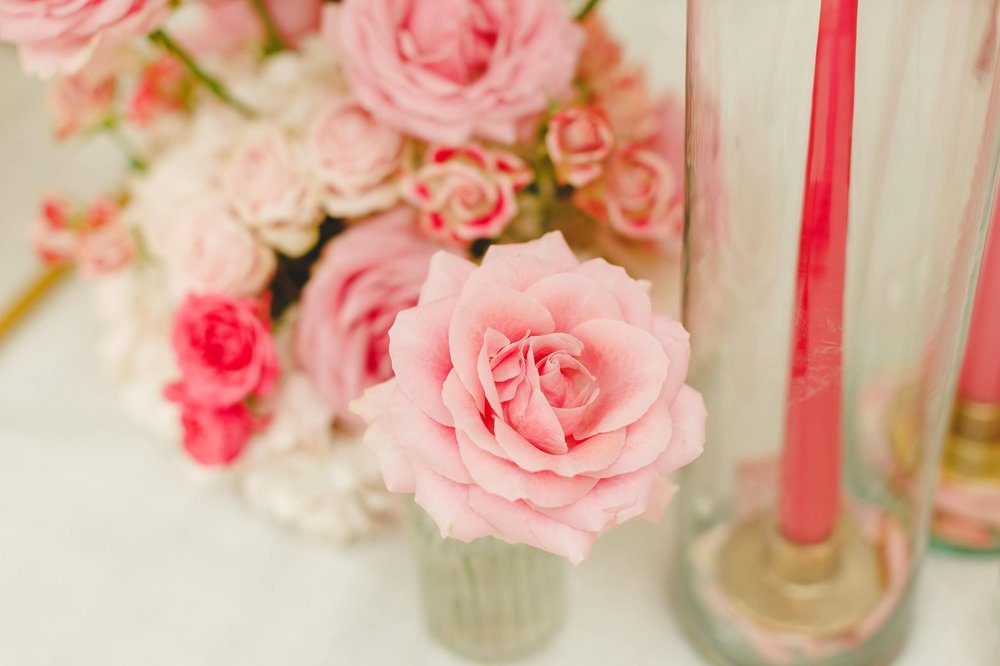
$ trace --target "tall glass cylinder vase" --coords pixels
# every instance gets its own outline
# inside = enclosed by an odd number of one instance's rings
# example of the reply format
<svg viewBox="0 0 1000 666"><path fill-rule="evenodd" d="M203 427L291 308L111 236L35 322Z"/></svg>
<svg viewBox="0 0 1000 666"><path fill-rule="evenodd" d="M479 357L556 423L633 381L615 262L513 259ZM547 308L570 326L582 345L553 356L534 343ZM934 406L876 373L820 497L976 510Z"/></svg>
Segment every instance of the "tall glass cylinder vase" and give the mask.
<svg viewBox="0 0 1000 666"><path fill-rule="evenodd" d="M687 205L684 316L694 346L690 377L710 410L705 454L681 477L681 527L677 606L694 641L717 659L732 664L879 664L891 660L906 632L911 595L925 548L941 446L949 415L997 163L997 3L993 0L879 0L688 0Z"/></svg>
<svg viewBox="0 0 1000 666"><path fill-rule="evenodd" d="M552 639L562 625L567 609L565 581L568 562L554 555L523 544L511 544L493 537L486 537L468 543L442 538L434 521L414 503L411 508L413 538L418 562L425 619L431 632L444 646L465 657L482 662L506 661L526 656L540 649Z"/></svg>

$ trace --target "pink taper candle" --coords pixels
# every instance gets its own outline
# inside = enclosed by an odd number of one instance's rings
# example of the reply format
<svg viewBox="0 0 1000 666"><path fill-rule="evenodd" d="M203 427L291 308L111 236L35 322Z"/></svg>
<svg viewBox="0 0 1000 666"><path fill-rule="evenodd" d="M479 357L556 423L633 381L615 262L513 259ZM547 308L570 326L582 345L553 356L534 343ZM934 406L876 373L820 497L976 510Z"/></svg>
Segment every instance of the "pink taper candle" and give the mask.
<svg viewBox="0 0 1000 666"><path fill-rule="evenodd" d="M1000 220L1000 188L994 201L992 217L982 263L959 386L959 396L968 401L1000 405Z"/></svg>
<svg viewBox="0 0 1000 666"><path fill-rule="evenodd" d="M854 90L858 0L822 0L820 12L795 298L793 343L780 494L779 518L781 535L793 543L805 545L826 541L836 527L840 506L841 403L842 372L841 353Z"/></svg>

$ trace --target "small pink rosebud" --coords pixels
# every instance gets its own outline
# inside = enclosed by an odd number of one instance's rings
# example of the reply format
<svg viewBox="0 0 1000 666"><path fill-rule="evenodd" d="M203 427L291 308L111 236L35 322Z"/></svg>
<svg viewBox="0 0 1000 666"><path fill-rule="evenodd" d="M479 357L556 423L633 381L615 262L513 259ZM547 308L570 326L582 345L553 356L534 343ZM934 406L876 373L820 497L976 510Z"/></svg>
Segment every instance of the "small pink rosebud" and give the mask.
<svg viewBox="0 0 1000 666"><path fill-rule="evenodd" d="M558 112L550 119L545 141L549 156L555 166L557 180L562 184L568 184L578 188L595 181L602 173L604 163L611 153L614 145L614 136L605 116L597 109L590 107L571 107Z"/></svg>

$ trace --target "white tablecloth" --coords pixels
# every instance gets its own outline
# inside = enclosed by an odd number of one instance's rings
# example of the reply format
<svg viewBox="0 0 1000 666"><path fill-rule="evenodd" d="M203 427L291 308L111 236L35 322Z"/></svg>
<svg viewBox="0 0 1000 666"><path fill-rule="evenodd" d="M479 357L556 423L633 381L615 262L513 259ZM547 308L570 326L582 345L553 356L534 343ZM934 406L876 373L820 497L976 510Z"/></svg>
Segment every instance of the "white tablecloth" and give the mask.
<svg viewBox="0 0 1000 666"><path fill-rule="evenodd" d="M350 548L340 548L281 531L252 514L222 487L192 479L175 447L153 442L127 420L95 357L96 325L87 289L78 283L65 285L0 347L0 665L5 666L305 666L462 663L431 642L420 620L415 575L404 533L394 532ZM683 639L668 604L670 535L664 526L633 523L599 540L591 558L573 572L568 625L549 649L526 664L668 664L682 666L703 663ZM115 159L106 147L53 149L46 140L46 121L39 115L39 86L22 81L8 52L0 63L0 299L31 271L24 230L38 195L52 185L85 193L106 178ZM1000 614L991 609L1000 571L996 561L934 554L926 564L916 625L899 666L994 666L1000 657L986 646L1000 631Z"/></svg>

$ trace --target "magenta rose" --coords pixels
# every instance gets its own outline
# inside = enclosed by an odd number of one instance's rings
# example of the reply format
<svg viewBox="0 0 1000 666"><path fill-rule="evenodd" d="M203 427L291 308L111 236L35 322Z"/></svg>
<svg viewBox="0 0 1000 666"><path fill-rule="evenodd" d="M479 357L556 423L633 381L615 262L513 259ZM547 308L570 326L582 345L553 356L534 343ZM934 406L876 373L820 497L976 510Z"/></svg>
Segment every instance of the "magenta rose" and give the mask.
<svg viewBox="0 0 1000 666"><path fill-rule="evenodd" d="M241 403L248 398L266 396L273 390L279 370L279 364L267 317L265 304L254 298L235 299L217 294L189 295L176 312L172 337L172 344L181 376L180 382L170 389L174 396L182 396L182 404L219 408Z"/></svg>
<svg viewBox="0 0 1000 666"><path fill-rule="evenodd" d="M480 266L444 253L435 255L417 307L401 312L391 330L389 351L396 378L370 390L354 407L371 423L366 439L377 453L389 490L415 493L415 500L437 523L443 535L466 541L492 534L547 550L577 562L585 558L598 534L632 517L659 518L673 490L664 475L696 458L704 443L705 410L700 395L685 384L689 355L688 335L679 323L653 313L646 287L601 258L579 263L558 232L525 244L491 246Z"/></svg>
<svg viewBox="0 0 1000 666"><path fill-rule="evenodd" d="M414 228L413 212L406 208L397 208L364 221L333 240L325 250L303 292L295 336L295 351L300 364L310 376L327 405L338 418L353 422L357 420L347 409L348 403L367 388L393 376L388 351L388 331L399 311L413 306L417 301L420 285L427 273L431 255L440 248L418 234Z"/></svg>
<svg viewBox="0 0 1000 666"><path fill-rule="evenodd" d="M346 0L338 7L327 7L324 17L324 31L341 55L351 87L362 103L374 116L389 125L430 142L454 145L468 141L474 135L512 144L517 138L517 121L545 110L550 100L563 96L570 89L583 39L583 32L570 15L565 0Z"/></svg>
<svg viewBox="0 0 1000 666"><path fill-rule="evenodd" d="M515 217L518 211L516 193L532 181L533 175L529 167L517 156L509 153L488 150L476 144L468 144L457 148L433 147L428 149L423 166L404 183L403 193L406 200L420 210L419 222L422 229L432 237L459 243L498 236Z"/></svg>
<svg viewBox="0 0 1000 666"><path fill-rule="evenodd" d="M169 0L0 0L0 39L18 45L22 62L26 70L46 78L58 73L71 73L78 70L87 62L100 46L106 46L146 34L156 28L166 17Z"/></svg>
<svg viewBox="0 0 1000 666"><path fill-rule="evenodd" d="M182 403L183 448L198 463L207 466L222 466L233 462L243 451L260 424L244 403L239 403L223 407L208 407L184 402L183 395L176 395L169 390L166 396Z"/></svg>
<svg viewBox="0 0 1000 666"><path fill-rule="evenodd" d="M606 118L598 109L589 107L570 107L553 115L549 122L545 140L547 151L556 171L556 176L560 183L581 187L593 182L601 175L604 163L611 153L614 145L614 136Z"/></svg>

